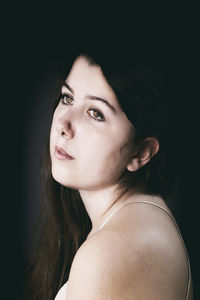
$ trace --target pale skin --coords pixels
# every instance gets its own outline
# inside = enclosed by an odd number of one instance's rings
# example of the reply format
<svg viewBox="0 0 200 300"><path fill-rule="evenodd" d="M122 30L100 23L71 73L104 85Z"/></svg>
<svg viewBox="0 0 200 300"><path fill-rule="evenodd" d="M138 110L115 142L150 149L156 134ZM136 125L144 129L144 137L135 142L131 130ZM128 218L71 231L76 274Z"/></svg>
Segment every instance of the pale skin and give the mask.
<svg viewBox="0 0 200 300"><path fill-rule="evenodd" d="M118 193L118 178L125 168L130 172L135 172L151 160L154 155L159 151L159 142L153 136L145 140L149 147L135 157L133 140L134 142L135 129L119 106L118 101L113 91L107 82L99 66L89 64L85 57L78 57L75 62L66 80L66 84L62 88L63 98L55 111L52 124L50 139L50 151L52 162L52 174L55 180L66 186L79 190L82 199L92 223L92 229L86 240L77 252L72 265L68 281L67 300L80 299L84 300L153 299L174 300L184 299L185 287L187 283L187 262L184 250L174 224L160 209L139 204L129 205L118 211L100 231L96 231L104 219L121 203L137 201L144 199L159 204L168 209L162 197L155 197L134 193L134 189L129 191L114 203ZM59 160L55 158L54 153L56 144L69 153L74 159L70 160ZM105 104L100 98L105 100L110 104Z"/></svg>

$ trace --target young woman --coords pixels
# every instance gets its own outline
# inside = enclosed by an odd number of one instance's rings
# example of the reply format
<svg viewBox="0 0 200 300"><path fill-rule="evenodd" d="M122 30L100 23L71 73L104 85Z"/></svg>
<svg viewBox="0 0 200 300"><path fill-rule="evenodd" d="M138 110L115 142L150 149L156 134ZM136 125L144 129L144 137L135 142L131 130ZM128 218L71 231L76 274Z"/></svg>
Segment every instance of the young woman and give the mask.
<svg viewBox="0 0 200 300"><path fill-rule="evenodd" d="M164 92L158 71L154 65L134 63L131 59L101 55L80 53L75 59L61 87L61 94L56 104L51 127L48 150L43 169L46 182L47 200L44 219L40 219L41 234L39 238L39 245L33 256L30 271L29 299L84 300L152 299L167 300L192 299L192 288L190 266L186 249L178 227L167 204L168 181L165 176L166 169L167 127Z"/></svg>

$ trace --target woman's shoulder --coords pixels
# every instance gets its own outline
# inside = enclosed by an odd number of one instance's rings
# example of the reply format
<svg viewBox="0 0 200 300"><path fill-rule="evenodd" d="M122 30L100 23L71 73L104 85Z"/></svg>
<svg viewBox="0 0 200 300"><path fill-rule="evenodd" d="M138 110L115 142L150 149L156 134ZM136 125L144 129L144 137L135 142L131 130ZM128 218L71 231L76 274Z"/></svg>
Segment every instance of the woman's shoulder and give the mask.
<svg viewBox="0 0 200 300"><path fill-rule="evenodd" d="M108 248L113 254L121 250L123 253L130 254L132 258L137 252L141 253L149 249L160 251L167 251L168 255L171 253L171 259L177 256L185 260L186 256L184 245L180 232L170 210L167 206L162 198L156 197L146 196L133 201L131 199L117 211L102 229L98 231L85 242L84 246L86 249L98 245L102 245L102 247ZM132 251L129 253L129 248Z"/></svg>
<svg viewBox="0 0 200 300"><path fill-rule="evenodd" d="M72 271L71 278L78 276L83 269L85 286L87 285L87 277L94 280L93 285L95 290L95 285L110 289L110 293L114 293L119 294L121 298L126 298L126 294L120 295L120 291L128 288L127 293L133 293L140 295L141 287L143 290L143 298L147 294L150 300L149 291L152 291L152 299L165 299L162 293L173 295L181 294L175 299L182 299L184 294L187 283L187 261L183 245L179 234L173 222L167 214L157 207L150 205L134 204L136 205L126 205L100 230L83 243L76 255L72 267ZM119 287L113 287L113 280L118 282ZM155 203L158 203L159 199L154 199ZM154 291L159 297L155 296Z"/></svg>
<svg viewBox="0 0 200 300"><path fill-rule="evenodd" d="M98 231L86 241L81 247L80 252L92 252L95 248L95 255L102 255L102 259L106 260L111 258L118 259L118 255L121 262L124 258L128 264L139 256L140 260L142 255L147 258L155 254L155 258L162 257L163 263L175 263L178 269L184 268L187 269L187 257L183 240L171 212L165 203L163 199L159 197L144 196L137 199L137 202L132 201L131 199L120 209L117 212L102 229ZM130 203L132 205L125 205Z"/></svg>
<svg viewBox="0 0 200 300"><path fill-rule="evenodd" d="M112 218L107 218L109 222L105 222L105 226L100 230L99 230L89 237L84 244L84 248L94 243L105 242L105 244L110 245L111 236L112 238L111 249L116 242L119 246L121 243L123 248L128 242L131 247L141 246L145 243L152 244L155 246L166 242L166 246L171 244L172 241L174 246L176 241L182 250L183 242L177 224L170 210L163 199L161 197L145 195L140 195L136 198L129 198L128 201L121 203L113 213L111 212Z"/></svg>

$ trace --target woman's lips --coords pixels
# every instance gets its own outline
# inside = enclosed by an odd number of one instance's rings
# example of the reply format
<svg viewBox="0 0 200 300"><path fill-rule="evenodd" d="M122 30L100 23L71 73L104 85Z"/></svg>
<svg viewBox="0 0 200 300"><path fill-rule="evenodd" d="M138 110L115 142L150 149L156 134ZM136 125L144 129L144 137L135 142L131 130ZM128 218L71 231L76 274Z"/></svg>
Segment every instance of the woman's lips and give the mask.
<svg viewBox="0 0 200 300"><path fill-rule="evenodd" d="M54 155L57 159L62 160L66 159L70 160L74 159L73 157L68 154L65 150L57 146L56 145Z"/></svg>

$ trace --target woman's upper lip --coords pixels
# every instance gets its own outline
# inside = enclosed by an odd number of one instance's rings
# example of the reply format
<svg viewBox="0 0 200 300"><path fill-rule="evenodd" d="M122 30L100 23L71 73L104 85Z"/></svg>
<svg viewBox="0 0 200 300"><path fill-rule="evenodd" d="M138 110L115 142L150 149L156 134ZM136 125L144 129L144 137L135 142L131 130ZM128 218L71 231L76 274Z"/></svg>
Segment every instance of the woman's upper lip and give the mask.
<svg viewBox="0 0 200 300"><path fill-rule="evenodd" d="M73 157L69 154L62 148L56 145L55 148L58 152L59 151L64 155L66 155L73 159Z"/></svg>

